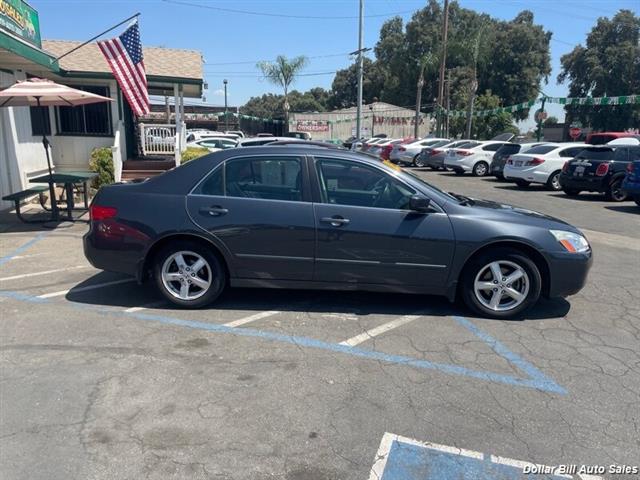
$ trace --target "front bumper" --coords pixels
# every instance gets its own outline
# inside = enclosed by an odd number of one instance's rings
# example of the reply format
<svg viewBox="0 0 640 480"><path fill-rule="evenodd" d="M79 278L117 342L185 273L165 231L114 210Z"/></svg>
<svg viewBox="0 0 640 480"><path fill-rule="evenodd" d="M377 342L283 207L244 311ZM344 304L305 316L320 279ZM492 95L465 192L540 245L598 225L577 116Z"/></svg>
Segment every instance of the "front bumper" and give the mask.
<svg viewBox="0 0 640 480"><path fill-rule="evenodd" d="M581 290L586 283L589 271L593 262L593 255L591 249L589 252L581 253L557 252L546 254L550 272L550 276L548 294L549 298L558 297L565 297L575 294Z"/></svg>
<svg viewBox="0 0 640 480"><path fill-rule="evenodd" d="M462 171L467 172L472 170L472 166L468 165L464 159L444 159L444 166L451 169L455 171Z"/></svg>

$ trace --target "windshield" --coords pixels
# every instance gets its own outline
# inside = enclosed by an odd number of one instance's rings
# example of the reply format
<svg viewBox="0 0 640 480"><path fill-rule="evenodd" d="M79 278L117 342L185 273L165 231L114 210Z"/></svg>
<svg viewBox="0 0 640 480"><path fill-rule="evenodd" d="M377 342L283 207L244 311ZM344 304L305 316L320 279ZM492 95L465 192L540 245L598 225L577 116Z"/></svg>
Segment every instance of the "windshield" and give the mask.
<svg viewBox="0 0 640 480"><path fill-rule="evenodd" d="M408 169L400 169L401 173L409 176L416 181L432 190L433 190L446 197L451 200L458 201L459 199L450 193L446 192L432 184L427 182L422 178L415 173Z"/></svg>
<svg viewBox="0 0 640 480"><path fill-rule="evenodd" d="M538 145L540 146L535 146L531 148L526 151L527 154L545 154L550 152L558 148L558 146L556 145Z"/></svg>

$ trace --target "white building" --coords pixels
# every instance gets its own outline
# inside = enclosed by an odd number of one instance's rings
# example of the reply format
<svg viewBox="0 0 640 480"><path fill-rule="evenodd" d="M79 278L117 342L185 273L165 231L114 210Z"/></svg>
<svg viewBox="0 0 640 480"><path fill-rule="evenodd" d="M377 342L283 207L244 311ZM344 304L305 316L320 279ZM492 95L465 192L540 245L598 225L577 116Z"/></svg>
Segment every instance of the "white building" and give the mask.
<svg viewBox="0 0 640 480"><path fill-rule="evenodd" d="M0 108L0 197L27 188L29 179L47 172L47 164L42 142L43 128L50 141L52 162L56 171L87 170L91 152L96 147L112 147L117 174L125 160L137 158L140 138L134 117L105 59L95 43L87 45L58 60L56 59L82 43L74 41L40 40L38 13L22 0L11 0L12 9L0 10L0 90L28 77L40 77L112 98L114 102L74 107L45 107L46 119L43 125L41 114L35 107L18 107ZM150 95L174 96L176 105L184 105L184 97L201 98L203 85L202 58L200 52L194 51L147 47L143 49ZM174 132L183 125L179 118L175 125L166 125ZM11 202L0 201L0 209L13 207Z"/></svg>

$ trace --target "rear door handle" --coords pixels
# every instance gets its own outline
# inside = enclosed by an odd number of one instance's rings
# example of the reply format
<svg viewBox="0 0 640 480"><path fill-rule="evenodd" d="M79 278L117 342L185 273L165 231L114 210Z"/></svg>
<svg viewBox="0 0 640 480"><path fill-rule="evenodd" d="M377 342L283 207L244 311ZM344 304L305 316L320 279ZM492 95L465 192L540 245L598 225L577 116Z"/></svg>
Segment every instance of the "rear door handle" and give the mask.
<svg viewBox="0 0 640 480"><path fill-rule="evenodd" d="M230 211L229 210L220 206L213 206L209 207L203 207L199 210L201 214L203 214L211 216L221 216L226 214Z"/></svg>
<svg viewBox="0 0 640 480"><path fill-rule="evenodd" d="M350 223L350 220L339 216L335 216L331 217L325 217L321 218L321 222L326 223L328 223L335 227L339 227L346 224Z"/></svg>

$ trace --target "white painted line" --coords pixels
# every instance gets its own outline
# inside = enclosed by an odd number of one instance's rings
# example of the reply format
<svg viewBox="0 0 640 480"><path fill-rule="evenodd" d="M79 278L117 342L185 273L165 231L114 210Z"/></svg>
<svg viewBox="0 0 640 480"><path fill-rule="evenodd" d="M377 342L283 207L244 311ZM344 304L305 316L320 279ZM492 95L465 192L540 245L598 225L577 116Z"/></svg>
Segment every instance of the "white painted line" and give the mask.
<svg viewBox="0 0 640 480"><path fill-rule="evenodd" d="M358 320L358 317L354 315L338 313L332 313L328 314L322 314L322 317L327 318L336 318L342 320Z"/></svg>
<svg viewBox="0 0 640 480"><path fill-rule="evenodd" d="M132 307L124 310L125 313L132 313L144 310L162 305L163 305L167 302L164 301L157 301L140 306L136 307Z"/></svg>
<svg viewBox="0 0 640 480"><path fill-rule="evenodd" d="M65 295L69 293L75 293L87 291L109 286L114 285L136 281L136 279L132 278L130 279L124 279L98 284L90 285L85 287L73 288L56 292L49 293L37 296L39 298L50 298Z"/></svg>
<svg viewBox="0 0 640 480"><path fill-rule="evenodd" d="M421 317L421 315L406 315L397 319L364 332L340 343L342 345L355 346L379 335L409 323Z"/></svg>
<svg viewBox="0 0 640 480"><path fill-rule="evenodd" d="M12 276L8 277L0 278L0 281L7 281L14 280L31 277L45 275L77 269L81 269L92 268L91 266L87 265L81 265L79 266L75 266L45 271L35 272L24 274Z"/></svg>
<svg viewBox="0 0 640 480"><path fill-rule="evenodd" d="M374 463L370 472L369 480L380 480L383 476L391 449L393 443L397 442L422 448L475 459L483 461L487 458L493 463L500 464L523 469L527 466L532 467L555 468L533 463L494 455L485 455L484 453L455 447L428 442L424 442L390 433L385 431L374 460ZM570 479L595 480L605 480L599 476L583 474L577 474L576 478L571 475L553 472L553 476Z"/></svg>
<svg viewBox="0 0 640 480"><path fill-rule="evenodd" d="M224 324L224 326L229 327L236 327L255 321L281 313L280 311L264 311L247 317L230 322Z"/></svg>
<svg viewBox="0 0 640 480"><path fill-rule="evenodd" d="M45 255L45 253L37 253L33 254L19 255L11 257L11 260L16 260L28 258Z"/></svg>

